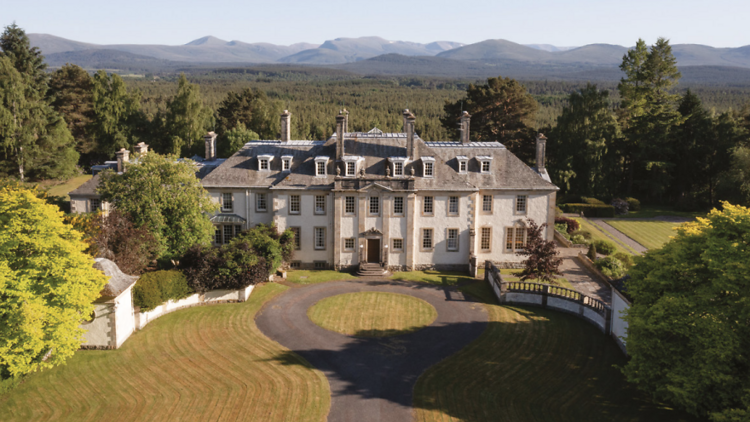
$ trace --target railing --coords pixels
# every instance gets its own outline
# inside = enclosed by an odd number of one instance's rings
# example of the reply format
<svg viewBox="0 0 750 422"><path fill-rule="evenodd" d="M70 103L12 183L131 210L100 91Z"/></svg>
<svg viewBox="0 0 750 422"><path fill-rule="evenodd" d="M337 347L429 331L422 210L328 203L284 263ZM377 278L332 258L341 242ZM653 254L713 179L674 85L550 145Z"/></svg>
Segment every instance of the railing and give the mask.
<svg viewBox="0 0 750 422"><path fill-rule="evenodd" d="M521 281L508 282L504 281L500 272L490 260L485 262L485 278L490 284L501 303L516 303L540 306L578 315L600 327L606 334L610 332L611 307L600 300L571 289L554 285ZM563 299L563 302L557 301L548 302L549 298Z"/></svg>

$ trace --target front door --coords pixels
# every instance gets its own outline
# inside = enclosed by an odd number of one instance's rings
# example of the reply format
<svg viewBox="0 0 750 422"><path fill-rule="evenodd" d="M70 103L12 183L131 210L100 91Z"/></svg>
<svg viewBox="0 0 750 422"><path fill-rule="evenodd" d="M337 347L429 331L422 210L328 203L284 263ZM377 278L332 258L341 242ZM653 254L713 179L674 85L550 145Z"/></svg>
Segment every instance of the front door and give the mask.
<svg viewBox="0 0 750 422"><path fill-rule="evenodd" d="M380 239L367 239L367 263L380 263Z"/></svg>

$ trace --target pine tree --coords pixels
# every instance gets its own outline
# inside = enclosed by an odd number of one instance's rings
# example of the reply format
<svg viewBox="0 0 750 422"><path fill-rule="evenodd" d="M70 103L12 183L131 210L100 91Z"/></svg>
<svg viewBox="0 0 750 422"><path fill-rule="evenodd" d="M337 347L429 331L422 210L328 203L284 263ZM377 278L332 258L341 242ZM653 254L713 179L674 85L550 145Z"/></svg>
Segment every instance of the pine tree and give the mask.
<svg viewBox="0 0 750 422"><path fill-rule="evenodd" d="M29 39L24 30L13 23L5 28L3 33L0 37L0 56L7 56L17 71L26 77L31 89L42 95L46 94L47 86L46 64L40 50L36 47L31 48Z"/></svg>
<svg viewBox="0 0 750 422"><path fill-rule="evenodd" d="M282 111L281 104L277 101L269 100L264 91L245 88L241 93L233 92L228 93L225 99L220 105L216 113L218 135L223 138L224 134L236 127L241 123L245 125L246 129L254 132L264 139L278 139L280 131L279 115Z"/></svg>
<svg viewBox="0 0 750 422"><path fill-rule="evenodd" d="M107 157L111 156L115 151L124 148L128 149L137 142L133 137L134 121L139 118L140 110L140 91L129 93L122 78L116 74L109 76L104 70L100 70L94 75L92 96L93 106L93 119L90 132L96 144L97 152Z"/></svg>
<svg viewBox="0 0 750 422"><path fill-rule="evenodd" d="M76 150L83 155L93 152L96 146L89 135L90 127L93 117L93 79L85 70L76 65L67 64L51 74L47 95L53 109L63 116L71 133L76 141Z"/></svg>
<svg viewBox="0 0 750 422"><path fill-rule="evenodd" d="M533 161L535 148L534 139L535 132L532 127L535 115L538 109L538 104L528 92L525 86L510 78L488 78L486 85L469 84L465 98L454 102L446 102L444 109L445 115L441 120L443 127L451 133L457 140L457 120L461 115L463 111L468 111L471 116L471 139L480 142L499 142L523 160L529 163Z"/></svg>
<svg viewBox="0 0 750 422"><path fill-rule="evenodd" d="M189 155L200 152L202 145L200 141L205 134L211 115L210 110L204 106L200 94L199 86L188 82L184 74L181 74L179 79L178 94L167 104L166 122L170 143L167 152L174 154L180 154Z"/></svg>

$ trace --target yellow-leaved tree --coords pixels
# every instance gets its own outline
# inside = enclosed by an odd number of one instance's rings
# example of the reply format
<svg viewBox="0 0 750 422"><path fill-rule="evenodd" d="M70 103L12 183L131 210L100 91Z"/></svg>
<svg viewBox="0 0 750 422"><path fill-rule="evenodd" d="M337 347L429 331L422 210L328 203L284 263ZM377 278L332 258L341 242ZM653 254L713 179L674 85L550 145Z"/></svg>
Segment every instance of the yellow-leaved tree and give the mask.
<svg viewBox="0 0 750 422"><path fill-rule="evenodd" d="M80 347L84 331L78 326L93 310L92 302L97 299L107 280L103 273L93 268L93 259L83 251L88 247L82 240L82 234L63 222L63 215L58 208L37 197L33 191L17 186L0 186L0 378L14 377L62 363Z"/></svg>

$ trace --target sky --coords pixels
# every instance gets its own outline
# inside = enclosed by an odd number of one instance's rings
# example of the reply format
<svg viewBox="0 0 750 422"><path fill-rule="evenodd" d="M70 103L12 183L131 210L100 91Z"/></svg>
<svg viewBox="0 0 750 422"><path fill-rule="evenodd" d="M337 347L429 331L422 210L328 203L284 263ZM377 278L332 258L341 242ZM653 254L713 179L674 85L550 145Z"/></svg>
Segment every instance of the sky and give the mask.
<svg viewBox="0 0 750 422"><path fill-rule="evenodd" d="M632 46L640 37L651 45L659 37L669 38L671 44L693 43L721 47L737 47L750 44L750 30L746 27L750 13L750 0L633 0L625 1L603 0L497 0L493 1L427 0L347 0L334 2L303 0L264 1L196 0L131 0L124 2L41 0L0 0L0 25L5 26L14 22L28 33L46 33L78 41L100 44L157 44L180 45L209 34L228 41L263 42L286 45L298 42L321 43L329 39L345 37L379 36L385 39L426 43L434 41L455 41L469 44L489 39L504 39L523 44L550 44L558 46L578 46L595 43L602 43Z"/></svg>

